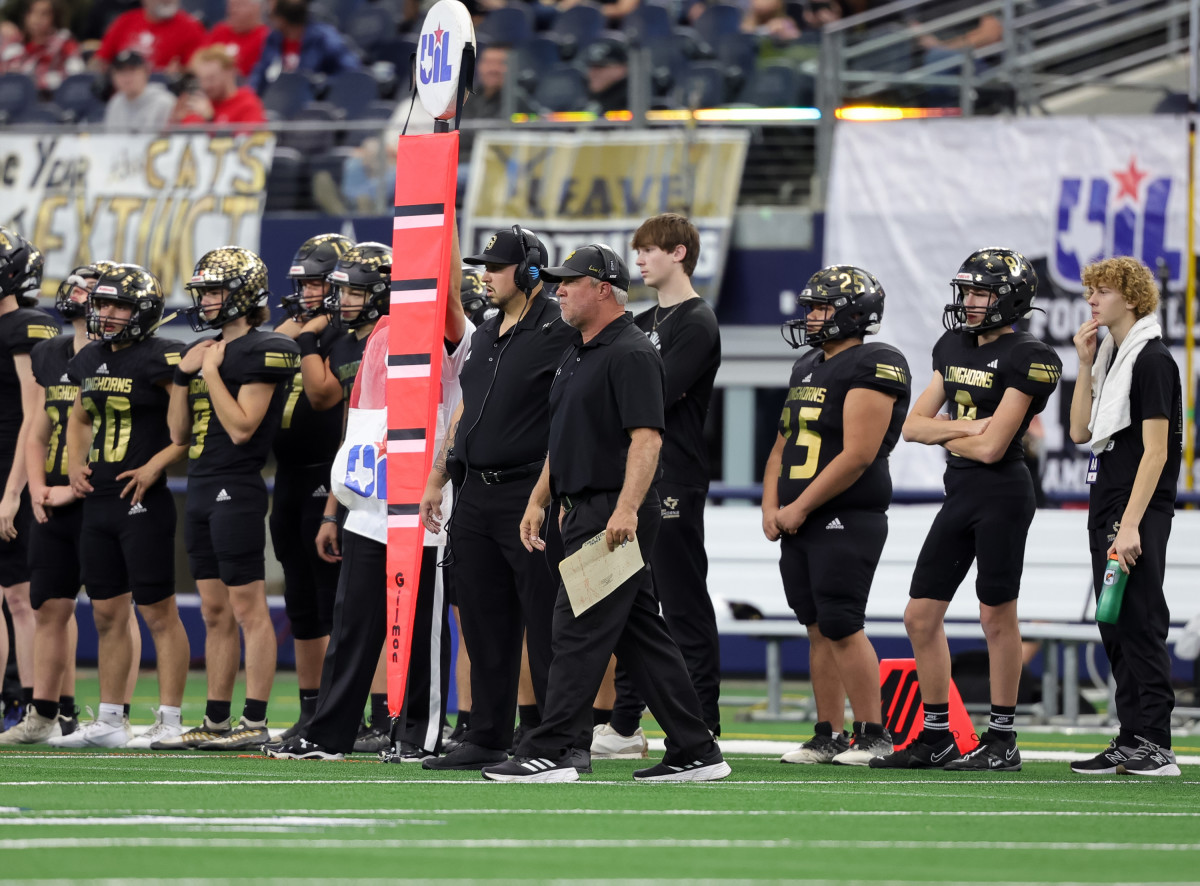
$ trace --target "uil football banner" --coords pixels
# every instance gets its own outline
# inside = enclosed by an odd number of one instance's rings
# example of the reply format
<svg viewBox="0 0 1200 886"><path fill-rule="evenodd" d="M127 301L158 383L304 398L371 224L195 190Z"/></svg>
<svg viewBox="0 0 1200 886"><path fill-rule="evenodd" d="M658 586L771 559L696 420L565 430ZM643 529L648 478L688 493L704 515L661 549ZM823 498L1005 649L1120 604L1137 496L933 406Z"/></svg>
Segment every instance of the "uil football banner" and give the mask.
<svg viewBox="0 0 1200 886"><path fill-rule="evenodd" d="M389 315L387 470L388 516L387 545L388 598L388 633L386 644L389 710L393 717L399 716L405 693L421 561L425 532L419 520L419 507L433 459L441 385L444 322L448 292L457 177L458 132L400 137L397 158L398 170L394 216L392 285Z"/></svg>
<svg viewBox="0 0 1200 886"><path fill-rule="evenodd" d="M6 134L0 147L0 175L5 199L0 207L0 224L17 229L45 254L43 293L52 298L61 280L76 266L101 259L140 264L160 278L165 292L179 304L190 304L183 289L198 258L208 250L232 243L257 251L274 143L272 134L262 132L229 137L213 137L207 134L54 136Z"/></svg>
<svg viewBox="0 0 1200 886"><path fill-rule="evenodd" d="M1114 255L1133 255L1168 278L1167 295L1159 311L1165 337L1183 370L1187 144L1186 122L1182 118L1156 117L976 119L839 124L836 132L826 211L825 263L856 263L877 274L887 294L881 339L901 348L913 370L914 399L931 378L931 351L942 331L943 306L952 301L950 282L964 258L982 246L1004 246L1023 252L1039 274L1037 308L1027 323L1028 331L1055 347L1065 366L1061 383L1041 416L1042 483L1046 493L1084 493L1087 453L1069 441L1069 406L1078 364L1071 338L1091 313L1081 296L1080 270L1087 264ZM892 455L893 482L898 489L939 489L945 456L939 447L901 444Z"/></svg>
<svg viewBox="0 0 1200 886"><path fill-rule="evenodd" d="M692 282L699 293L714 304L730 241L733 217L748 145L748 133L743 130L661 130L619 132L523 133L481 132L475 141L464 208L463 254L478 254L494 232L519 223L536 233L547 247L551 264L559 264L575 248L594 242L607 243L626 257L633 281L634 296L652 297L648 290L639 294L640 280L629 244L634 232L647 217L670 211L687 215L700 231L701 249Z"/></svg>

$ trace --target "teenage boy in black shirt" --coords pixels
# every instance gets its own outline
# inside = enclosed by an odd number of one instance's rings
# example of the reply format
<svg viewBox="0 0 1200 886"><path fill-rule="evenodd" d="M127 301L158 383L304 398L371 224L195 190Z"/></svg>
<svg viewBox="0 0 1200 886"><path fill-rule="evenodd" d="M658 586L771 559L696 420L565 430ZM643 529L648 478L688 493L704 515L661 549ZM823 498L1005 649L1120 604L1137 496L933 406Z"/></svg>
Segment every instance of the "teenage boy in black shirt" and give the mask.
<svg viewBox="0 0 1200 886"><path fill-rule="evenodd" d="M1162 338L1155 313L1159 297L1152 272L1133 257L1109 258L1084 269L1081 282L1093 315L1073 338L1079 358L1079 372L1071 404L1070 435L1076 443L1090 443L1093 454L1086 479L1090 486L1088 528L1095 590L1099 596L1107 560L1116 559L1128 578L1117 625L1100 623L1100 631L1116 685L1115 701L1120 730L1107 749L1092 759L1071 763L1071 771L1088 774L1181 775L1171 748L1171 717L1174 701L1166 639L1170 616L1162 589L1183 441L1181 383L1177 366ZM1097 348L1098 327L1107 327L1109 335Z"/></svg>
<svg viewBox="0 0 1200 886"><path fill-rule="evenodd" d="M542 275L561 282L558 292L563 319L580 333L562 357L550 395L549 446L546 461L521 523L521 538L528 551L545 549L539 534L552 495L564 511L561 525L566 552L576 553L587 540L603 532L608 548L636 539L646 559L651 554L661 517L658 496L652 485L658 476L664 416L665 372L657 352L624 311L630 277L623 260L607 245L588 245L570 254L562 266L544 270ZM682 658L659 612L648 564L609 595L575 617L565 587L560 586L554 612L554 651L542 724L525 735L510 761L482 769L485 779L513 782L562 782L579 780L570 756L573 739L587 728L588 709L614 651L667 734L667 754L659 765L633 773L638 781L706 781L725 777L730 771L700 714L700 705Z"/></svg>

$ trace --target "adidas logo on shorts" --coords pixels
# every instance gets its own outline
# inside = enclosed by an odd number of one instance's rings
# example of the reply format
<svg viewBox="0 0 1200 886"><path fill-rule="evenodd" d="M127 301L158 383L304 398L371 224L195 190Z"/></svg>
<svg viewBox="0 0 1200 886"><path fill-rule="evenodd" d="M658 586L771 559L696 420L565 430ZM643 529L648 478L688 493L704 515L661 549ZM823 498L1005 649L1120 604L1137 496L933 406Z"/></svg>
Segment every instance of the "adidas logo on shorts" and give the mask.
<svg viewBox="0 0 1200 886"><path fill-rule="evenodd" d="M843 530L844 526L839 518L835 517L824 527L828 530Z"/></svg>
<svg viewBox="0 0 1200 886"><path fill-rule="evenodd" d="M987 368L998 369L998 358L987 363Z"/></svg>
<svg viewBox="0 0 1200 886"><path fill-rule="evenodd" d="M232 498L223 487L217 495L215 500L218 502L230 501Z"/></svg>
<svg viewBox="0 0 1200 886"><path fill-rule="evenodd" d="M95 371L95 374L100 375L106 375L110 374L106 363L102 363Z"/></svg>
<svg viewBox="0 0 1200 886"><path fill-rule="evenodd" d="M134 504L128 511L128 516L132 516L147 513L148 509L139 502Z"/></svg>
<svg viewBox="0 0 1200 886"><path fill-rule="evenodd" d="M328 490L324 484L322 484L312 493L311 497L319 499L324 499L328 497Z"/></svg>

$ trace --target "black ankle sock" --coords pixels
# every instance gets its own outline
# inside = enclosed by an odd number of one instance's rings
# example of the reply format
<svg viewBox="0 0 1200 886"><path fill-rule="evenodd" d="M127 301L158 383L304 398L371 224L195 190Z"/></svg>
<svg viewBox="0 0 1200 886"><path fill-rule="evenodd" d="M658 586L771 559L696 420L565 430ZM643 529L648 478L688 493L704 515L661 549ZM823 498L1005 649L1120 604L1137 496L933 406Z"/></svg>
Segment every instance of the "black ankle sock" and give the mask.
<svg viewBox="0 0 1200 886"><path fill-rule="evenodd" d="M456 724L455 731L464 731L470 728L470 710L458 710L456 716Z"/></svg>
<svg viewBox="0 0 1200 886"><path fill-rule="evenodd" d="M206 702L206 708L205 715L208 720L214 724L222 723L230 719L231 709L231 701L220 701L209 699Z"/></svg>
<svg viewBox="0 0 1200 886"><path fill-rule="evenodd" d="M390 717L388 706L387 693L371 693L370 698L370 722L372 726L379 727L384 727L388 725Z"/></svg>
<svg viewBox="0 0 1200 886"><path fill-rule="evenodd" d="M130 714L131 710L131 704L123 704L123 712L125 717L128 718Z"/></svg>
<svg viewBox="0 0 1200 886"><path fill-rule="evenodd" d="M613 713L612 709L604 709L593 707L593 725L601 725L609 723Z"/></svg>
<svg viewBox="0 0 1200 886"><path fill-rule="evenodd" d="M77 712L75 705L75 697L72 695L61 695L58 702L59 712L63 715L69 717L75 716Z"/></svg>
<svg viewBox="0 0 1200 886"><path fill-rule="evenodd" d="M33 687L22 687L21 692L21 702L23 706L27 708L31 703L33 699Z"/></svg>
<svg viewBox="0 0 1200 886"><path fill-rule="evenodd" d="M636 716L630 712L614 711L613 716L609 719L610 724L615 731L624 736L632 736L640 726L640 715Z"/></svg>
<svg viewBox="0 0 1200 886"><path fill-rule="evenodd" d="M537 705L534 704L530 705L518 705L518 712L520 723L528 729L535 728L541 724L541 715Z"/></svg>
<svg viewBox="0 0 1200 886"><path fill-rule="evenodd" d="M309 721L315 713L318 700L318 690L312 689L299 689L300 721Z"/></svg>
<svg viewBox="0 0 1200 886"><path fill-rule="evenodd" d="M924 731L941 732L949 732L949 703L934 704L925 702L924 706L924 720L923 727Z"/></svg>
<svg viewBox="0 0 1200 886"><path fill-rule="evenodd" d="M48 719L52 719L57 717L59 706L57 702L51 700L35 699L31 699L31 704L39 716Z"/></svg>
<svg viewBox="0 0 1200 886"><path fill-rule="evenodd" d="M268 701L248 698L246 698L242 715L247 721L258 723L265 722Z"/></svg>
<svg viewBox="0 0 1200 886"><path fill-rule="evenodd" d="M1012 736L1015 732L1015 706L1003 706L992 704L990 712L988 730L994 734L1006 736Z"/></svg>

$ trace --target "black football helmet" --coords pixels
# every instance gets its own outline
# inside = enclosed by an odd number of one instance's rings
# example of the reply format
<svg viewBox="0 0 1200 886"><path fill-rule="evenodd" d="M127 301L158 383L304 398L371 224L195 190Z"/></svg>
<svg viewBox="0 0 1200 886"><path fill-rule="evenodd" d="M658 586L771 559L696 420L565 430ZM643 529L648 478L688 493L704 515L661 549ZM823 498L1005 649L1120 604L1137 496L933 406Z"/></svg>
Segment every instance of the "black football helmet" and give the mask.
<svg viewBox="0 0 1200 886"><path fill-rule="evenodd" d="M947 330L979 333L1011 325L1029 314L1034 308L1038 279L1036 272L1023 255L1011 249L991 247L977 250L963 262L951 283L954 298L953 303L944 307L943 325ZM994 297L982 321L975 325L968 325L964 297L967 288L988 290Z"/></svg>
<svg viewBox="0 0 1200 886"><path fill-rule="evenodd" d="M474 318L476 314L485 310L491 305L487 295L487 289L479 269L473 266L463 266L460 290L460 297L463 308L468 317Z"/></svg>
<svg viewBox="0 0 1200 886"><path fill-rule="evenodd" d="M34 307L39 303L45 263L44 255L34 244L30 243L30 251L26 266L25 278L18 293L18 300L22 307Z"/></svg>
<svg viewBox="0 0 1200 886"><path fill-rule="evenodd" d="M193 330L199 332L209 329L218 329L235 318L247 315L256 308L264 305L269 295L268 288L267 269L261 258L253 252L242 247L226 246L207 252L196 264L192 278L185 286L191 294L194 304L185 313ZM225 290L227 294L216 316L210 319L205 316L201 303L204 293L214 289Z"/></svg>
<svg viewBox="0 0 1200 886"><path fill-rule="evenodd" d="M87 314L87 302L79 302L71 298L76 288L81 289L90 294L91 288L102 274L103 269L115 266L108 262L99 262L94 264L82 265L74 268L60 284L56 293L55 307L64 320L74 320Z"/></svg>
<svg viewBox="0 0 1200 886"><path fill-rule="evenodd" d="M299 322L304 322L324 311L324 298L313 310L305 306L302 296L304 285L310 282L327 283L328 276L334 269L338 261L353 245L353 241L339 234L322 234L308 239L297 250L288 271L288 277L293 283L293 293L282 295L281 306L290 318Z"/></svg>
<svg viewBox="0 0 1200 886"><path fill-rule="evenodd" d="M12 295L20 299L32 288L40 287L41 279L41 253L25 238L11 229L0 227L0 298ZM36 282L30 285L29 275L33 272L37 275Z"/></svg>
<svg viewBox="0 0 1200 886"><path fill-rule="evenodd" d="M162 318L165 298L158 278L139 265L104 263L109 266L102 271L89 297L87 318L89 338L111 342L130 342L143 340L152 334ZM97 303L112 302L132 307L132 313L127 321L120 321L120 328L113 332L105 332L105 326L115 322L110 319L107 323L101 319Z"/></svg>
<svg viewBox="0 0 1200 886"><path fill-rule="evenodd" d="M332 286L324 304L334 325L354 329L377 320L389 312L391 283L392 249L381 243L369 241L355 245L338 260L328 279ZM343 320L340 309L343 289L357 289L366 291L367 295L360 313L352 320Z"/></svg>
<svg viewBox="0 0 1200 886"><path fill-rule="evenodd" d="M782 336L794 348L851 338L861 338L878 332L883 314L885 293L877 278L867 270L852 265L831 265L813 274L797 299L801 315L782 324ZM820 330L808 331L808 315L816 305L832 305L835 310L824 322Z"/></svg>

